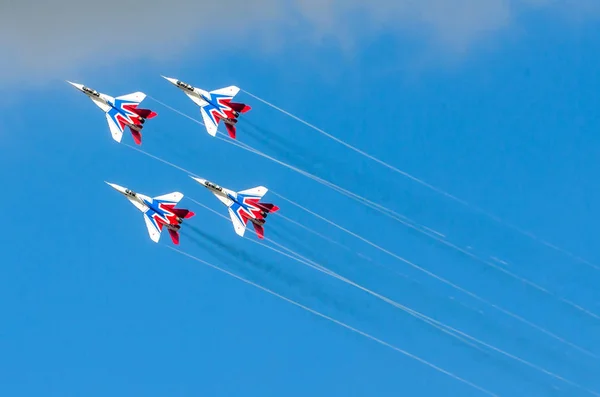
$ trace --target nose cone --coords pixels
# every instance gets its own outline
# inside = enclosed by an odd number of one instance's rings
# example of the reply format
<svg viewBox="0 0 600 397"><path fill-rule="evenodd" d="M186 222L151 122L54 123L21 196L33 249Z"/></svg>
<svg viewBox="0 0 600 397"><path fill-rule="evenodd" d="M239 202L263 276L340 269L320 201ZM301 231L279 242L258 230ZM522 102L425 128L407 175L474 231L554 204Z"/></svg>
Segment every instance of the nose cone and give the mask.
<svg viewBox="0 0 600 397"><path fill-rule="evenodd" d="M191 176L190 177L199 183L204 186L206 186L206 182L208 182L204 179Z"/></svg>
<svg viewBox="0 0 600 397"><path fill-rule="evenodd" d="M162 77L174 85L178 86L177 85L177 79L168 77L161 75L161 77Z"/></svg>
<svg viewBox="0 0 600 397"><path fill-rule="evenodd" d="M83 90L83 85L81 84L75 83L68 81L67 82L76 88L81 91Z"/></svg>
<svg viewBox="0 0 600 397"><path fill-rule="evenodd" d="M110 183L105 181L105 183L112 187L114 189L118 191L123 194L125 194L126 188L123 187L116 184Z"/></svg>

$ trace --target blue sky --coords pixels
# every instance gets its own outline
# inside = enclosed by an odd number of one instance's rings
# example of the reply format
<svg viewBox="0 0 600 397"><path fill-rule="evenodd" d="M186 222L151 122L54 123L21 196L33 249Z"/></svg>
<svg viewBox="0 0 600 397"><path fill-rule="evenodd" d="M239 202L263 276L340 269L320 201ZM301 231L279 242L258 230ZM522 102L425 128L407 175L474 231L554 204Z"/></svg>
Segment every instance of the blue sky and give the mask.
<svg viewBox="0 0 600 397"><path fill-rule="evenodd" d="M249 47L223 38L224 48L213 51L206 45L206 32L199 38L188 32L167 32L161 46L174 45L169 53L111 54L99 45L102 62L96 66L87 53L70 46L69 64L50 59L21 58L5 66L17 82L33 76L23 89L3 81L6 100L0 105L1 177L5 187L4 258L0 275L0 394L14 396L142 396L239 395L479 396L485 394L408 357L167 249L168 235L157 244L150 242L140 212L103 182L113 182L152 196L180 190L186 196L180 205L197 212L182 240L181 249L383 340L500 396L590 396L586 389L600 393L599 359L581 351L600 355L599 320L565 302L573 302L600 316L599 271L474 211L478 206L600 267L595 231L600 195L594 184L600 167L597 111L599 31L594 19L580 18L585 2L579 12L541 5L507 8L500 0L492 11L476 8L476 18L461 20L462 31L449 36L458 21L437 20L445 11L393 10L401 22L413 14L423 17L405 29L393 29L383 10L372 13L373 24L344 41L330 32L353 26L323 23L343 19L331 9L319 17L306 8L304 22L285 24L274 11L277 34ZM262 184L437 276L438 280L312 216L268 192L266 200L280 205L282 214L350 248L345 250L273 215L266 224L267 237L356 282L496 348L478 350L357 289L236 236L230 223L192 203L190 197L226 215L223 205L183 173L112 141L102 112L65 81L77 81L114 96L140 90L151 96L142 103L159 114L145 125L143 149L235 191ZM234 84L297 115L367 152L474 205L464 206L371 162L243 93L237 97L254 107L239 126L239 139L275 157L335 183L443 234L448 242L475 255L479 261L272 162L208 136L203 127L161 106L153 97L199 119L196 106L159 75L173 76L209 90ZM491 263L546 289L543 293L492 267ZM168 36L186 34L184 51ZM314 36L297 34L305 25L313 27ZM127 133L122 142L133 144Z"/></svg>

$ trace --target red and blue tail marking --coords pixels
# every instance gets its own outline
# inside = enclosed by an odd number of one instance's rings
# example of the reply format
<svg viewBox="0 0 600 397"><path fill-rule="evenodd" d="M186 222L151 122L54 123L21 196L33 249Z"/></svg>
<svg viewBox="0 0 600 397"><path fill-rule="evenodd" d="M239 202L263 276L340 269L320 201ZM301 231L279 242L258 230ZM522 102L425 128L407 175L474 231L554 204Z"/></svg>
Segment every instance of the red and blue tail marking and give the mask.
<svg viewBox="0 0 600 397"><path fill-rule="evenodd" d="M175 208L176 202L172 202L164 200L152 199L152 202L144 201L148 208L144 215L147 219L146 223L153 226L158 233L162 232L163 226L167 226L172 240L175 245L179 245L179 235L178 231L183 219L188 219L194 216L195 213L187 209Z"/></svg>
<svg viewBox="0 0 600 397"><path fill-rule="evenodd" d="M107 113L122 133L127 125L130 129L131 133L136 144L141 145L142 139L141 132L144 123L146 119L151 119L157 116L157 113L149 109L138 108L139 102L115 98L114 103L111 103L111 108Z"/></svg>
<svg viewBox="0 0 600 397"><path fill-rule="evenodd" d="M279 207L273 204L260 202L261 196L246 195L244 194L238 193L236 198L230 206L232 212L238 220L246 228L248 221L251 221L259 239L264 239L264 228L263 226L269 213L273 213L279 210Z"/></svg>

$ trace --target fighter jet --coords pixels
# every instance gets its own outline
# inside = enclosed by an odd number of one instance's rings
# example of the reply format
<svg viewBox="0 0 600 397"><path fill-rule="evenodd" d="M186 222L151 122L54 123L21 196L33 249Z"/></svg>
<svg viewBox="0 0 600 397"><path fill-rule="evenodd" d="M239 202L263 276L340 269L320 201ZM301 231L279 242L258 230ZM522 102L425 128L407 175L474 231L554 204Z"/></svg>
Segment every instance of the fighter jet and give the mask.
<svg viewBox="0 0 600 397"><path fill-rule="evenodd" d="M190 176L193 179L211 191L224 205L228 207L228 211L234 226L235 231L239 236L243 236L247 225L248 221L252 223L259 239L264 239L264 225L268 214L276 212L280 209L273 204L260 202L260 200L269 190L262 186L236 192L219 186L207 180Z"/></svg>
<svg viewBox="0 0 600 397"><path fill-rule="evenodd" d="M183 193L175 192L151 198L147 196L115 184L106 182L110 186L121 193L137 208L143 212L145 222L151 239L155 242L159 241L163 227L167 228L172 240L175 245L179 245L179 232L183 219L188 219L194 216L194 213L186 209L180 209L175 207L183 197Z"/></svg>
<svg viewBox="0 0 600 397"><path fill-rule="evenodd" d="M241 89L235 86L230 86L212 91L205 91L176 79L163 76L161 76L180 89L194 102L200 107L203 120L208 133L214 137L217 132L219 121L223 120L230 137L236 139L236 126L240 113L245 113L252 109L247 104L231 102Z"/></svg>
<svg viewBox="0 0 600 397"><path fill-rule="evenodd" d="M129 127L136 144L141 145L142 136L141 131L146 120L157 116L157 113L148 109L143 109L136 107L145 99L146 95L142 92L137 92L120 96L115 98L79 84L68 81L67 82L85 94L99 107L105 112L107 121L113 138L116 142L121 142L122 137L125 126Z"/></svg>

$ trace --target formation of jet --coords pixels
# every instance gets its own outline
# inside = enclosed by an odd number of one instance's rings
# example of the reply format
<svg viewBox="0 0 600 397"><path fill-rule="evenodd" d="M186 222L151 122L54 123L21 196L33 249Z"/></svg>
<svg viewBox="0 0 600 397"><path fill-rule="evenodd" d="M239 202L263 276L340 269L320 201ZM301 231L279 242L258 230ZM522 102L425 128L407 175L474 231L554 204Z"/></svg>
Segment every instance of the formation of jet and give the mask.
<svg viewBox="0 0 600 397"><path fill-rule="evenodd" d="M135 192L127 188L112 183L106 182L110 186L122 194L137 208L143 213L144 219L151 239L155 242L159 242L163 226L167 229L174 244L179 245L179 230L184 219L188 219L194 216L194 213L186 209L174 208L180 201L184 197L182 193L176 192L171 193L151 198L151 197Z"/></svg>
<svg viewBox="0 0 600 397"><path fill-rule="evenodd" d="M153 118L158 115L152 110L138 108L138 105L145 99L146 95L142 92L137 92L116 97L114 97L104 94L80 84L67 81L70 84L85 94L99 107L105 112L110 131L114 140L120 143L125 127L129 127L134 140L136 144L141 145L142 139L141 131L146 120Z"/></svg>
<svg viewBox="0 0 600 397"><path fill-rule="evenodd" d="M215 136L217 132L219 121L223 120L230 137L236 139L236 125L240 114L248 112L252 107L242 103L230 102L238 93L241 90L235 86L231 86L211 91L206 91L183 82L174 78L161 76L180 89L194 102L199 106L206 129L211 136Z"/></svg>
<svg viewBox="0 0 600 397"><path fill-rule="evenodd" d="M163 228L167 229L173 243L178 246L180 240L179 231L184 221L196 215L190 210L176 207L185 195L179 192L174 192L154 197L150 197L113 183L105 182L126 197L135 207L141 211L151 240L158 244ZM113 97L80 84L66 81L86 95L101 109L105 112L110 131L114 140L120 143L125 127L129 128L136 144L141 145L142 139L141 132L147 119L151 119L157 116L157 112L137 107L146 98L146 94L139 92ZM191 177L196 181L209 190L227 207L236 233L240 236L244 236L248 223L252 224L259 239L264 239L264 226L268 214L278 211L279 207L273 204L260 202L268 190L265 186L260 186L236 192L200 178ZM237 86L232 86L212 91L207 91L194 87L179 80L162 76L180 89L199 106L208 133L212 136L216 135L219 122L223 121L231 138L236 139L236 124L241 113L247 113L251 108L247 104L231 102L240 90Z"/></svg>
<svg viewBox="0 0 600 397"><path fill-rule="evenodd" d="M213 193L228 209L229 214L234 226L235 232L240 236L244 235L248 222L252 223L259 239L264 239L264 224L269 213L274 213L280 209L273 204L259 202L268 191L266 187L261 186L248 189L237 192L224 188L204 179L192 177L190 177Z"/></svg>

